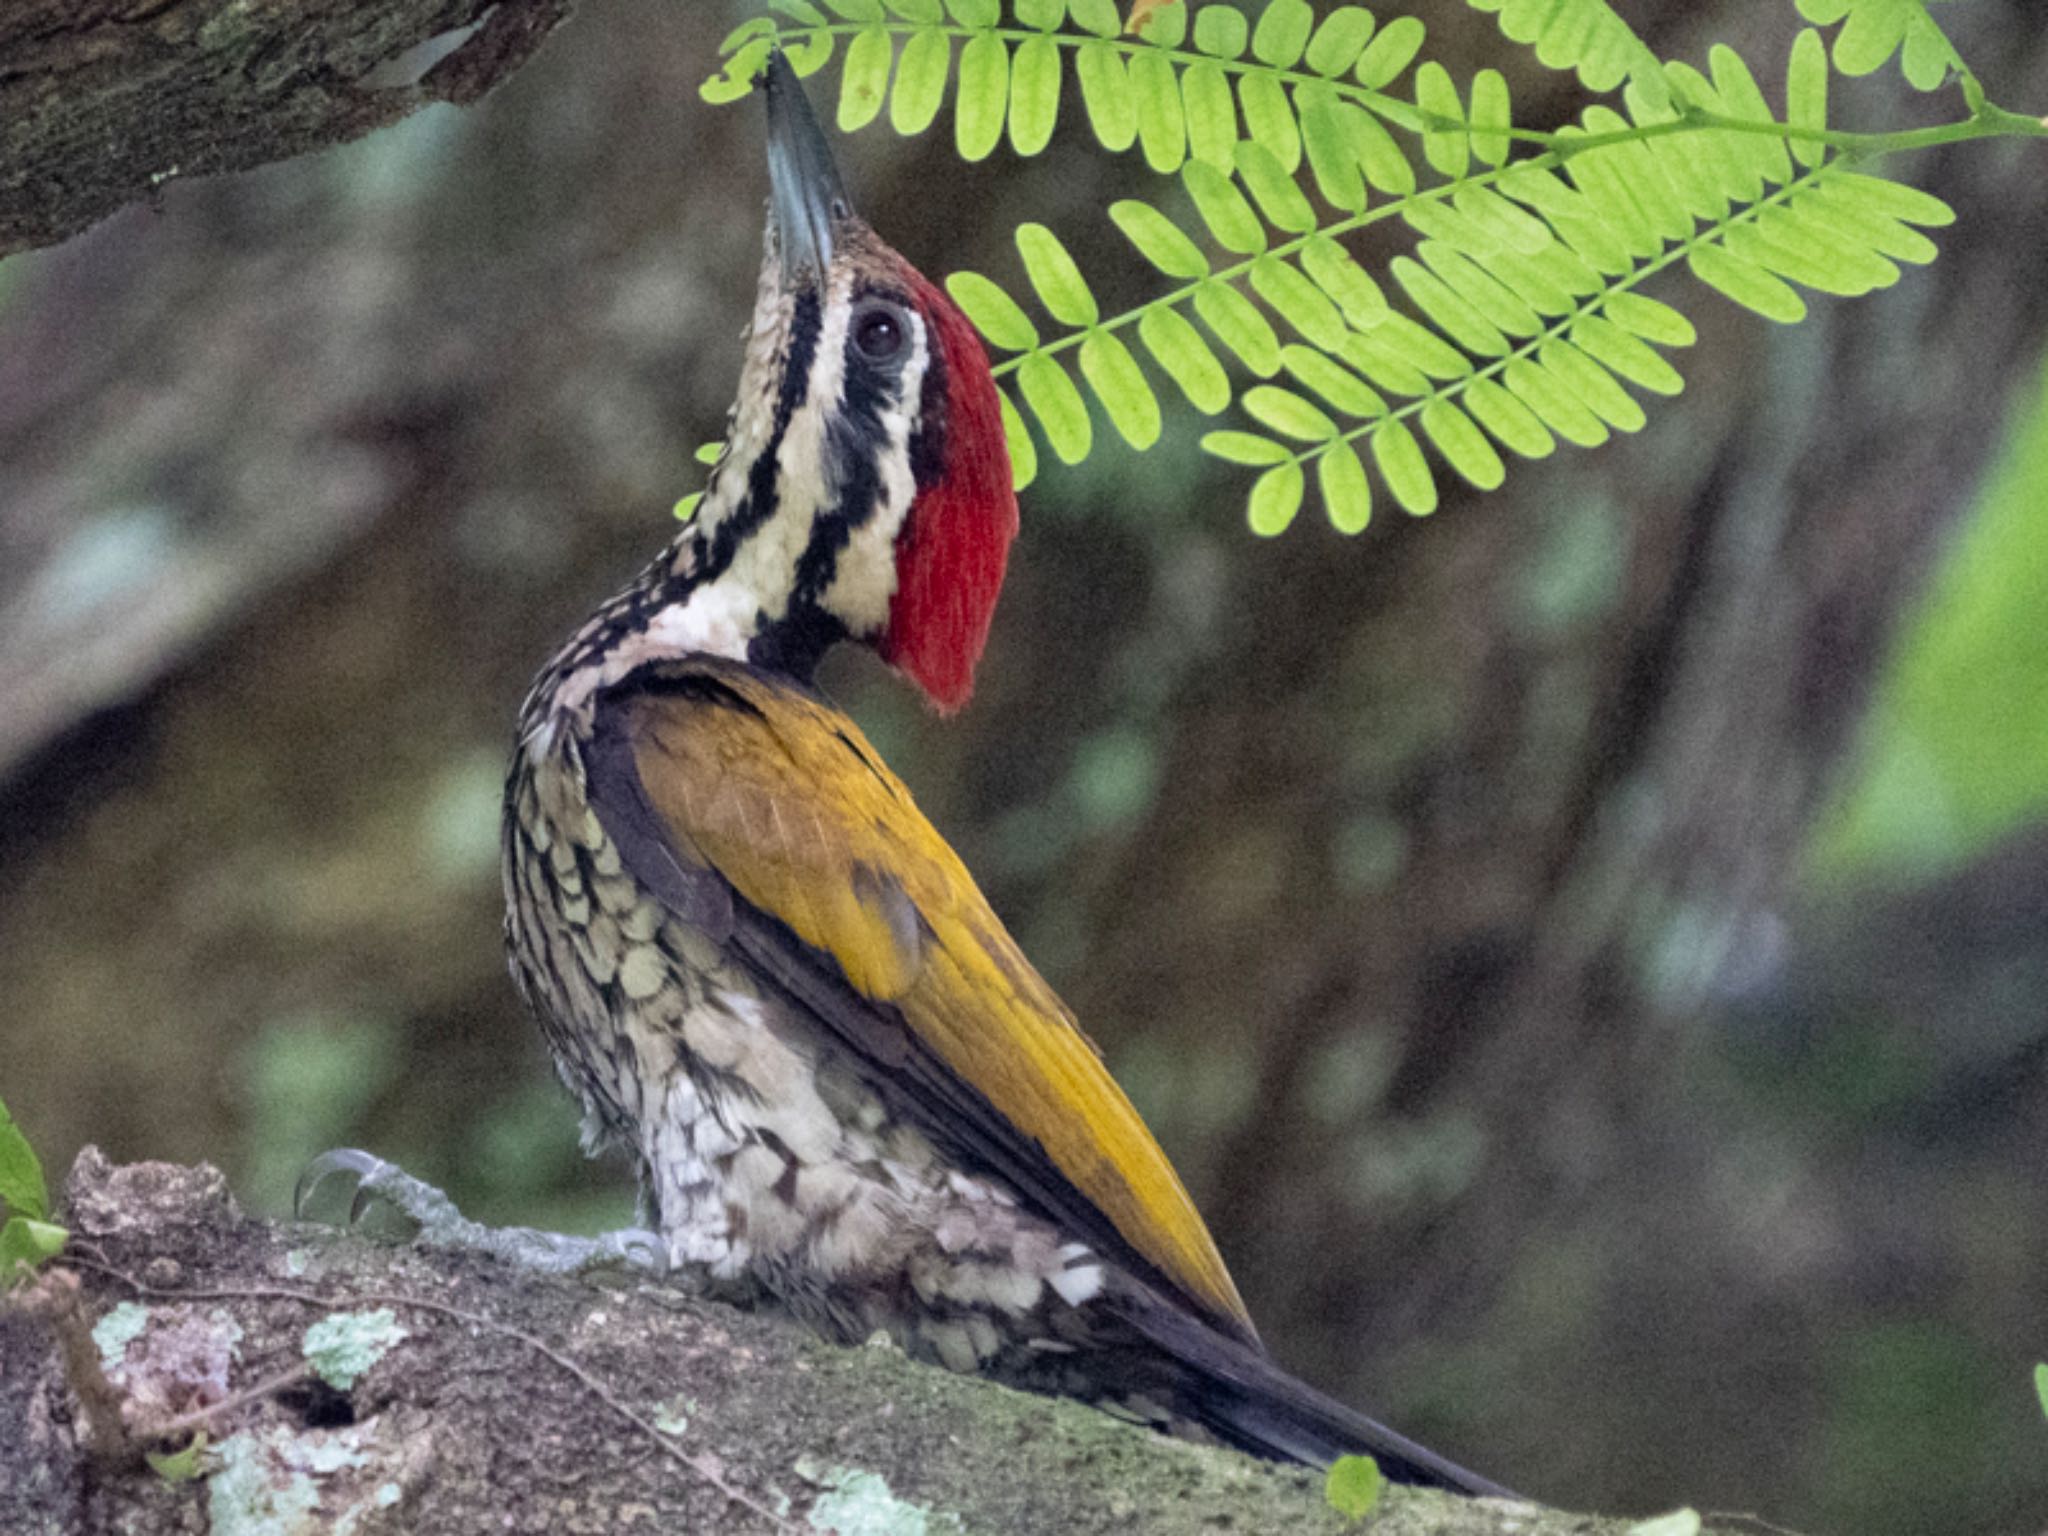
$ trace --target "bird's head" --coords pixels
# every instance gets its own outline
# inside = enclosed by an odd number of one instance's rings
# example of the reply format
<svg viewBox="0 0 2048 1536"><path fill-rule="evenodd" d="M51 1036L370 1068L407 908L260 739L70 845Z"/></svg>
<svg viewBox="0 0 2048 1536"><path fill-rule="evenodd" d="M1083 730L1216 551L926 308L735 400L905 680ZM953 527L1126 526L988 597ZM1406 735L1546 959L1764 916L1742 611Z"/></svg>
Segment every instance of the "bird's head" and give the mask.
<svg viewBox="0 0 2048 1536"><path fill-rule="evenodd" d="M967 701L1019 521L998 396L982 344L955 304L853 213L824 138L789 64L776 54L764 72L771 193L763 267L726 446L700 509L690 576L726 587L725 609L752 605L749 658L805 674L825 648L842 636L871 645L945 712Z"/></svg>

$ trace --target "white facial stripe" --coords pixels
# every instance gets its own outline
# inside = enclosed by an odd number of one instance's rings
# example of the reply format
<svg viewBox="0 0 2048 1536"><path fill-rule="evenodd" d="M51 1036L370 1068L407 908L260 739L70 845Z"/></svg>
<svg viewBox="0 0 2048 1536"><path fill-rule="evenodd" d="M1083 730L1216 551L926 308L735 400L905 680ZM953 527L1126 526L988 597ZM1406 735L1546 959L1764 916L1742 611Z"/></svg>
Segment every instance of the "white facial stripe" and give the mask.
<svg viewBox="0 0 2048 1536"><path fill-rule="evenodd" d="M916 491L909 446L921 422L922 386L929 363L929 341L923 318L913 309L905 309L910 321L910 354L903 362L897 402L881 414L886 439L880 450L880 501L874 513L854 532L839 557L832 581L821 598L821 606L841 620L851 635L872 635L884 628L897 583L896 542Z"/></svg>
<svg viewBox="0 0 2048 1536"><path fill-rule="evenodd" d="M748 491L748 469L765 450L773 430L780 379L790 343L795 302L786 295L780 277L773 241L762 266L753 316L743 335L745 348L738 394L728 414L726 437L715 474L697 514L697 526L710 530L725 520Z"/></svg>

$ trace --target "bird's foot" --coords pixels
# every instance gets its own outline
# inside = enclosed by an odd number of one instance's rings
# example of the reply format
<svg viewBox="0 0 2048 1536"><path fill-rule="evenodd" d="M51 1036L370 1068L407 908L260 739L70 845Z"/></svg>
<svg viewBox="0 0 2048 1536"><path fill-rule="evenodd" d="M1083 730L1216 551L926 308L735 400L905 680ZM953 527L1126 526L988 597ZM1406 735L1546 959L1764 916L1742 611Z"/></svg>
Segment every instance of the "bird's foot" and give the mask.
<svg viewBox="0 0 2048 1536"><path fill-rule="evenodd" d="M358 1149L337 1149L316 1156L300 1176L294 1198L294 1216L433 1247L485 1253L517 1266L542 1273L579 1275L630 1270L687 1283L687 1276L672 1273L666 1244L657 1232L634 1228L584 1238L519 1227L492 1228L464 1217L446 1193L410 1175L392 1163Z"/></svg>

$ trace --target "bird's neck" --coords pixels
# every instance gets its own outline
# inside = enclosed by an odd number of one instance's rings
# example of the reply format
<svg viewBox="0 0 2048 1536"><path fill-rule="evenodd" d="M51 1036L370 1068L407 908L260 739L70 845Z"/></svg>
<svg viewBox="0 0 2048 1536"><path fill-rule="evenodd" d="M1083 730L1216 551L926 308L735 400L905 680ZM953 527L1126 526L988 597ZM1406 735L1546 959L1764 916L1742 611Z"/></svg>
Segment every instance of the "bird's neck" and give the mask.
<svg viewBox="0 0 2048 1536"><path fill-rule="evenodd" d="M596 611L541 672L524 710L524 728L551 727L564 718L587 722L594 698L650 667L694 654L738 660L808 685L825 652L846 634L843 626L813 602L794 599L801 588L802 549L784 549L772 526L734 540L729 522L690 530L676 540L627 587Z"/></svg>

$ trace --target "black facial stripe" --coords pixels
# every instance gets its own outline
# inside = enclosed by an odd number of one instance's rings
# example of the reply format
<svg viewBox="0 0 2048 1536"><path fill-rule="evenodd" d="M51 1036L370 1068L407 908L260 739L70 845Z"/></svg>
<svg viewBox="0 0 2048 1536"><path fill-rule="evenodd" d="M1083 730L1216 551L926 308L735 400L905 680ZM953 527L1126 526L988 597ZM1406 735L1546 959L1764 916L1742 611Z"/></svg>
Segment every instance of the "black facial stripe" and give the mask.
<svg viewBox="0 0 2048 1536"><path fill-rule="evenodd" d="M821 305L814 289L806 289L796 297L790 328L789 348L783 371L771 431L758 457L748 466L746 495L716 529L703 565L693 577L698 583L714 580L730 566L741 543L774 515L777 504L776 482L780 447L792 417L806 399L822 323Z"/></svg>
<svg viewBox="0 0 2048 1536"><path fill-rule="evenodd" d="M830 512L820 514L814 523L811 537L797 564L789 609L793 619L817 604L829 586L836 571L838 557L848 543L857 523L854 517L842 511L843 502ZM869 472L861 478L874 479Z"/></svg>
<svg viewBox="0 0 2048 1536"><path fill-rule="evenodd" d="M790 608L792 618L818 603L833 580L839 555L856 529L873 517L882 495L881 459L889 444L883 413L897 401L901 370L897 365L878 366L861 356L850 337L845 345L843 400L827 429L827 459L836 471L836 501L817 516L808 544L797 564Z"/></svg>

